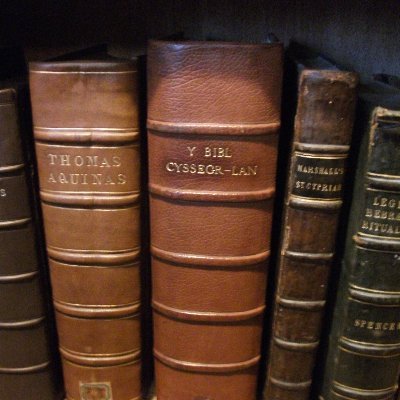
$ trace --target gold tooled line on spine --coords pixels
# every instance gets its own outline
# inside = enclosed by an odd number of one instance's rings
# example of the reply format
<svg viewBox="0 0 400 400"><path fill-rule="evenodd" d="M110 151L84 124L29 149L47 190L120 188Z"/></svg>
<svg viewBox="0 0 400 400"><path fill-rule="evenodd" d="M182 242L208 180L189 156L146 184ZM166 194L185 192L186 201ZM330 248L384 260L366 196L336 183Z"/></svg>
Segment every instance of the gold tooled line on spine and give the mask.
<svg viewBox="0 0 400 400"><path fill-rule="evenodd" d="M381 396L388 395L394 395L397 389L397 385L388 388L378 389L364 389L353 387L340 383L339 382L334 380L333 383L334 387L345 394L359 396L365 394L369 397L366 398L375 398L371 396L377 395Z"/></svg>

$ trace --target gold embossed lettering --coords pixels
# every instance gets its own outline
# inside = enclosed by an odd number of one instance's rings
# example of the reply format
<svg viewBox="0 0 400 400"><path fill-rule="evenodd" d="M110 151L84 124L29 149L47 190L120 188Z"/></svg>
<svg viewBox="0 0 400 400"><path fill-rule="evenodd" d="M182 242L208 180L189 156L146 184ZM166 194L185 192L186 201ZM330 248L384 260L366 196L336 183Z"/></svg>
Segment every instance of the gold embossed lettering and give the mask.
<svg viewBox="0 0 400 400"><path fill-rule="evenodd" d="M98 156L86 156L87 164L86 164L88 167L93 166L98 166Z"/></svg>
<svg viewBox="0 0 400 400"><path fill-rule="evenodd" d="M74 164L77 166L83 166L84 164L84 158L81 156L79 155L74 157Z"/></svg>
<svg viewBox="0 0 400 400"><path fill-rule="evenodd" d="M100 167L104 167L109 168L111 167L111 165L107 159L107 158L104 157L102 160L101 165L100 163Z"/></svg>
<svg viewBox="0 0 400 400"><path fill-rule="evenodd" d="M70 183L74 185L76 185L80 182L79 181L80 174L70 174Z"/></svg>
<svg viewBox="0 0 400 400"><path fill-rule="evenodd" d="M60 165L64 166L68 166L72 165L70 163L70 155L66 154L63 154L59 156L60 158Z"/></svg>
<svg viewBox="0 0 400 400"><path fill-rule="evenodd" d="M105 185L115 185L115 183L112 178L111 176L107 175L105 181Z"/></svg>
<svg viewBox="0 0 400 400"><path fill-rule="evenodd" d="M53 154L48 154L48 156L50 159L50 165L54 165L56 161L57 157L57 155Z"/></svg>
<svg viewBox="0 0 400 400"><path fill-rule="evenodd" d="M5 197L7 196L6 189L2 188L0 190L0 197Z"/></svg>
<svg viewBox="0 0 400 400"><path fill-rule="evenodd" d="M189 146L186 148L190 151L189 152L190 157L193 157L194 151L196 148L196 146L191 147Z"/></svg>
<svg viewBox="0 0 400 400"><path fill-rule="evenodd" d="M54 173L50 173L48 180L48 182L53 183L57 183L57 182L53 174Z"/></svg>
<svg viewBox="0 0 400 400"><path fill-rule="evenodd" d="M230 158L233 156L229 147L223 148L225 147L205 147L204 152L204 156L206 157L219 158Z"/></svg>
<svg viewBox="0 0 400 400"><path fill-rule="evenodd" d="M102 174L91 174L91 175L93 179L93 184L96 185L101 185L102 183Z"/></svg>
<svg viewBox="0 0 400 400"><path fill-rule="evenodd" d="M233 166L232 169L232 175L237 176L241 176L256 175L257 171L257 166L249 167L251 166L240 166L242 167L237 166Z"/></svg>
<svg viewBox="0 0 400 400"><path fill-rule="evenodd" d="M68 182L68 178L67 180L66 174L62 173L60 173L59 176L59 182L62 184L67 184Z"/></svg>
<svg viewBox="0 0 400 400"><path fill-rule="evenodd" d="M117 177L118 179L118 184L126 184L127 180L126 175L121 173L120 174L119 173Z"/></svg>
<svg viewBox="0 0 400 400"><path fill-rule="evenodd" d="M120 167L122 165L121 158L118 156L113 156L112 159L113 167Z"/></svg>
<svg viewBox="0 0 400 400"><path fill-rule="evenodd" d="M369 321L357 319L355 319L354 322L354 327L366 329L370 330L385 331L393 331L400 330L400 322L385 322Z"/></svg>

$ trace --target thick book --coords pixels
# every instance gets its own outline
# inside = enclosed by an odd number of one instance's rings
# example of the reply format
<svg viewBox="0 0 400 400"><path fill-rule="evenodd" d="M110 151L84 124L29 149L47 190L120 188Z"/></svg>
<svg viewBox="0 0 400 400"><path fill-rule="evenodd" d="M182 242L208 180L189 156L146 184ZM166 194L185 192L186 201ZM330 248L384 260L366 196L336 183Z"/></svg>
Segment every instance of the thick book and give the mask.
<svg viewBox="0 0 400 400"><path fill-rule="evenodd" d="M400 273L399 262L400 240L400 163L400 91L390 86L375 82L361 88L356 133L362 135L355 179L352 204L346 240L346 246L342 264L342 271L325 369L324 384L320 399L330 400L349 399L360 400L364 399L385 400L393 399L397 389L400 367Z"/></svg>
<svg viewBox="0 0 400 400"><path fill-rule="evenodd" d="M154 347L157 400L215 399L246 400L255 399L265 301L266 278L270 248L271 224L275 186L278 132L280 125L280 105L282 66L282 45L278 43L261 45L224 42L152 41L148 53L148 122L149 177L153 294L152 301L154 320Z"/></svg>
<svg viewBox="0 0 400 400"><path fill-rule="evenodd" d="M342 203L343 189L346 172L346 162L350 146L356 100L357 74L340 70L332 64L320 57L305 58L304 53L296 53L291 55L299 76L297 95L298 99L288 177L283 218L273 322L270 346L267 362L267 377L264 392L265 399L276 400L307 400L309 396L316 353L319 344L322 320L324 313L328 281L333 263L337 230Z"/></svg>
<svg viewBox="0 0 400 400"><path fill-rule="evenodd" d="M41 243L39 221L34 197L35 193L31 165L31 157L27 153L29 138L28 126L24 122L30 120L26 84L8 81L3 83L0 92L0 236L1 243L0 250L0 399L9 400L28 398L34 400L54 400L60 397L60 387L52 352L48 302L46 297L44 276L46 265Z"/></svg>
<svg viewBox="0 0 400 400"><path fill-rule="evenodd" d="M131 62L103 60L97 61L44 62L30 64L30 81L35 143L38 167L41 199L57 327L66 391L68 400L110 399L131 400L141 398L140 325L140 231L139 188L140 174L137 90L137 69Z"/></svg>

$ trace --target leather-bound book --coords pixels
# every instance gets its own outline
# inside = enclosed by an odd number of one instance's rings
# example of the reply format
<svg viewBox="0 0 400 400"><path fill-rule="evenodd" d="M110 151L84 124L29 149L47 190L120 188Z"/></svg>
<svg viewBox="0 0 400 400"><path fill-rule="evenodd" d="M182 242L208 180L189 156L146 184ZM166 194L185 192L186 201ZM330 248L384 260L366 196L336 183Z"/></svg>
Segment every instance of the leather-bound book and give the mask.
<svg viewBox="0 0 400 400"><path fill-rule="evenodd" d="M50 337L48 322L48 305L44 292L43 276L45 265L38 234L38 221L35 206L30 160L25 150L30 133L24 131L23 117L28 119L29 108L24 109L27 99L24 95L23 87L17 84L6 83L0 91L0 236L1 243L0 250L0 399L5 400L25 399L40 400L55 400L60 393L52 360Z"/></svg>
<svg viewBox="0 0 400 400"><path fill-rule="evenodd" d="M117 400L139 399L141 395L140 372L140 283L139 258L140 254L139 199L139 144L136 66L129 62L104 60L100 61L83 61L31 63L30 68L30 82L36 152L39 173L40 191L53 296L66 391L68 400L110 399Z"/></svg>
<svg viewBox="0 0 400 400"><path fill-rule="evenodd" d="M244 400L255 399L263 316L265 308L265 294L275 181L278 133L280 122L280 106L282 63L282 46L278 43L261 45L223 42L152 41L148 53L148 122L149 176L153 294L154 342L157 400Z"/></svg>
<svg viewBox="0 0 400 400"><path fill-rule="evenodd" d="M318 347L326 297L326 290L335 251L336 235L342 203L343 189L346 172L346 161L350 146L356 100L356 90L358 79L355 73L341 71L322 57L302 58L297 54L293 60L299 72L298 98L284 209L271 342L267 362L267 376L263 398L270 400L307 400L309 396L316 353Z"/></svg>
<svg viewBox="0 0 400 400"><path fill-rule="evenodd" d="M400 90L377 82L360 87L360 103L355 134L361 137L351 211L349 221L341 276L334 317L324 378L324 385L320 399L331 400L349 399L354 400L385 400L394 399L396 394L400 368L400 264L399 260L400 242Z"/></svg>

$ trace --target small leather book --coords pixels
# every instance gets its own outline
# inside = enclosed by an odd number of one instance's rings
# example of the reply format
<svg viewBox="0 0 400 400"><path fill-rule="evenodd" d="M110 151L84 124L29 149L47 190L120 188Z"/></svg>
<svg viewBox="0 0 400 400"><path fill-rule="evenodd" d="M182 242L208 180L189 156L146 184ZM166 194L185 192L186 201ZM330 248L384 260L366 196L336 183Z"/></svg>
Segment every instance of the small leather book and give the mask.
<svg viewBox="0 0 400 400"><path fill-rule="evenodd" d="M30 67L30 81L36 151L39 174L40 189L53 296L66 391L68 400L104 399L109 400L131 400L141 398L140 368L140 284L139 261L140 254L139 171L139 143L136 66L130 62L105 60L101 61L75 61L32 63Z"/></svg>
<svg viewBox="0 0 400 400"><path fill-rule="evenodd" d="M61 392L51 347L48 312L48 304L44 291L45 286L43 276L46 265L41 246L39 233L40 229L35 207L33 181L31 171L30 158L25 150L29 141L29 132L24 130L24 119L30 120L26 92L26 84L8 81L1 84L5 88L0 89L0 266L0 400L30 399L35 400L54 400L60 397Z"/></svg>
<svg viewBox="0 0 400 400"><path fill-rule="evenodd" d="M270 347L267 362L267 374L264 398L270 400L307 400L309 397L316 352L319 342L328 281L335 251L336 233L342 204L343 188L346 171L346 161L350 145L354 116L358 78L355 73L342 71L321 57L305 58L298 48L295 53L291 50L291 59L299 74L297 108L285 199L275 299L274 314Z"/></svg>
<svg viewBox="0 0 400 400"><path fill-rule="evenodd" d="M251 400L256 398L256 386L260 354L262 323L265 307L265 295L275 181L278 133L280 125L280 106L282 63L282 44L255 45L223 42L152 41L148 53L148 134L152 269L153 288L154 346L157 400Z"/></svg>
<svg viewBox="0 0 400 400"><path fill-rule="evenodd" d="M355 133L361 141L354 185L352 204L347 233L345 250L342 262L342 270L336 302L328 353L324 374L324 383L320 399L331 400L349 399L354 400L385 400L394 399L397 391L400 367L400 267L399 263L400 239L400 89L377 82L360 86L360 96Z"/></svg>

